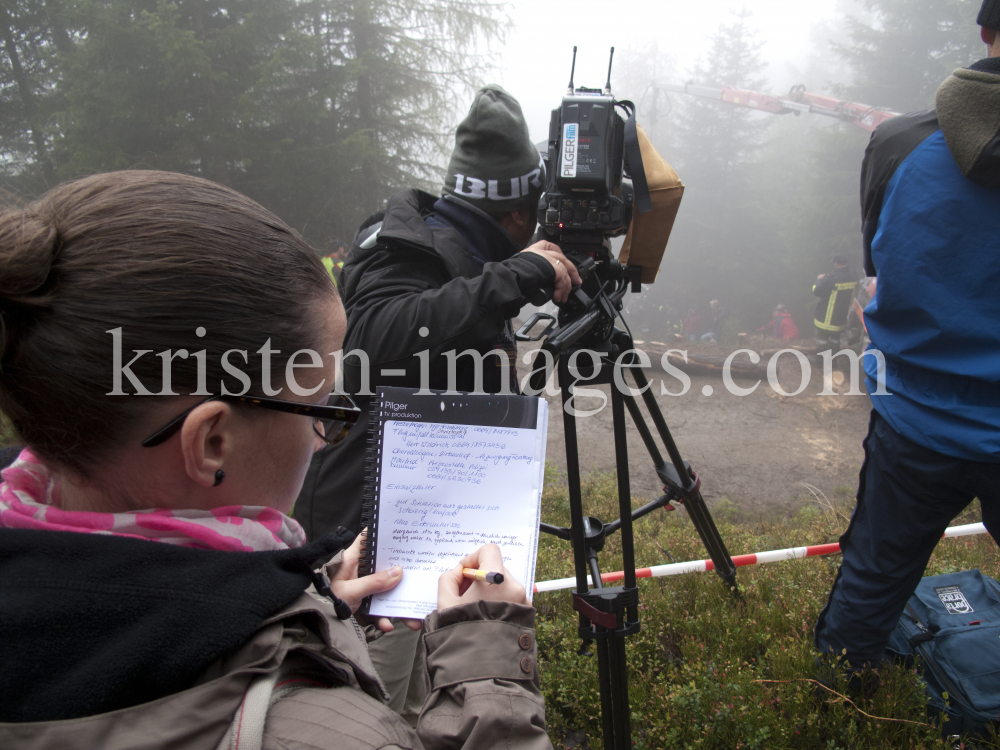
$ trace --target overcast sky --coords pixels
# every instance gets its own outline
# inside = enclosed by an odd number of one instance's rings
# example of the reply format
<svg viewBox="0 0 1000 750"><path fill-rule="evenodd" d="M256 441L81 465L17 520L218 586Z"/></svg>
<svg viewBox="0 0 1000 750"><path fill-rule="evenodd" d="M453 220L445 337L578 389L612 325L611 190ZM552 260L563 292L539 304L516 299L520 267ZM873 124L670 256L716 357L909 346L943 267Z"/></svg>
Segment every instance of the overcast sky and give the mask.
<svg viewBox="0 0 1000 750"><path fill-rule="evenodd" d="M708 46L708 39L721 23L731 22L730 10L743 6L731 0L577 0L571 3L560 0L512 0L508 8L514 26L500 52L500 83L521 102L534 141L547 138L549 115L567 90L573 46L579 46L575 82L589 87L603 86L606 79L609 47L616 46L616 54L631 47L639 50L655 40L661 53L665 52L674 58L679 82ZM788 63L797 64L804 60L810 44L810 30L815 22L836 16L837 0L749 0L744 4L753 14L751 24L756 27L764 47L762 53L769 64L768 78L787 89Z"/></svg>

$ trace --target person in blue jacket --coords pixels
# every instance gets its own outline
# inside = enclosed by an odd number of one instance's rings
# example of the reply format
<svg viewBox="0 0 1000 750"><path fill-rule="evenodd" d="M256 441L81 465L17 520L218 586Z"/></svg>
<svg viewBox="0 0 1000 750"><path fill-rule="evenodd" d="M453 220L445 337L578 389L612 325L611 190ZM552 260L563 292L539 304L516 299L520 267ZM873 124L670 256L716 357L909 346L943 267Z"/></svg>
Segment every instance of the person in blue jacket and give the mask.
<svg viewBox="0 0 1000 750"><path fill-rule="evenodd" d="M871 346L884 356L885 395L874 395L878 374L875 356L863 358L873 407L854 514L840 542L844 559L815 631L815 644L820 651L845 656L853 670L877 663L946 526L978 496L985 525L995 540L1000 540L1000 30L1000 0L985 0L977 20L989 57L953 73L938 89L935 109L901 116L885 122L874 132L864 158L861 183L865 269L878 278L877 293L864 312Z"/></svg>

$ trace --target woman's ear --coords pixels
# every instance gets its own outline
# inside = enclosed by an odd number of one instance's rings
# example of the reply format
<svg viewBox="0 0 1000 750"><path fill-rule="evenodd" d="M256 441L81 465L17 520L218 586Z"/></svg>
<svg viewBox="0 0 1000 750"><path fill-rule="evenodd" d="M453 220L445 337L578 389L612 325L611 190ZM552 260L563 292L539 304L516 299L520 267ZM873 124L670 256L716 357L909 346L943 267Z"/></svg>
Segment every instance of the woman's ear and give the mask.
<svg viewBox="0 0 1000 750"><path fill-rule="evenodd" d="M230 405L217 401L210 401L197 406L186 418L181 431L181 445L185 463L186 472L192 480L209 488L216 484L216 472L222 468L232 448L233 442L231 431L233 424L233 411Z"/></svg>

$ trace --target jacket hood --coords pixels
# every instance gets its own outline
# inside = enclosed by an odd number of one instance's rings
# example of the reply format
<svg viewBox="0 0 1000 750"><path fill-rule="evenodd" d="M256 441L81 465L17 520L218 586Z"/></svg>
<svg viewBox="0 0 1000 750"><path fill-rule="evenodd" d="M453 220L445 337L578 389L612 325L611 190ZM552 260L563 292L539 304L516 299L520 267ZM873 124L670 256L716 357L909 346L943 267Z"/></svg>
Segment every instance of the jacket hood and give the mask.
<svg viewBox="0 0 1000 750"><path fill-rule="evenodd" d="M936 109L939 122L947 144L963 175L984 187L1000 187L1000 58L992 58L976 64L970 69L957 69L939 88L936 98Z"/></svg>
<svg viewBox="0 0 1000 750"><path fill-rule="evenodd" d="M194 549L129 538L68 532L0 529L0 722L39 722L91 716L150 702L188 688L213 663L236 652L267 619L297 599L312 584L312 564L329 558L351 541L352 533L330 534L302 548L270 552L222 552Z"/></svg>
<svg viewBox="0 0 1000 750"><path fill-rule="evenodd" d="M401 247L426 253L428 262L442 264L451 278L470 278L478 275L479 271L460 233L451 227L430 227L424 219L432 214L438 198L424 191L413 189L394 194L389 198L385 209L368 218L357 232L343 269L343 294L345 301L355 292L359 277L354 270L365 265L374 256L386 250Z"/></svg>

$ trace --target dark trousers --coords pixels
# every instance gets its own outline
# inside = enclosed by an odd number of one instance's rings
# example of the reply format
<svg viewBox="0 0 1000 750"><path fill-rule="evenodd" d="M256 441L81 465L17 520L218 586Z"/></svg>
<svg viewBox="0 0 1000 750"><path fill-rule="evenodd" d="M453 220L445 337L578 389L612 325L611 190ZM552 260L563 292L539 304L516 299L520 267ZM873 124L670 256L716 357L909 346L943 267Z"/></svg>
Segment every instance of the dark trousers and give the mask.
<svg viewBox="0 0 1000 750"><path fill-rule="evenodd" d="M842 332L838 331L829 331L816 326L816 331L817 353L830 349L836 354L841 348L841 338Z"/></svg>
<svg viewBox="0 0 1000 750"><path fill-rule="evenodd" d="M920 580L931 554L947 526L976 497L980 498L984 523L996 542L1000 543L1000 464L965 460L946 456L916 444L896 432L873 409L868 435L864 442L865 460L861 469L857 501L848 529L840 538L843 559L827 604L817 620L814 643L821 652L841 654L846 648L846 657L854 668L881 660L891 633Z"/></svg>

